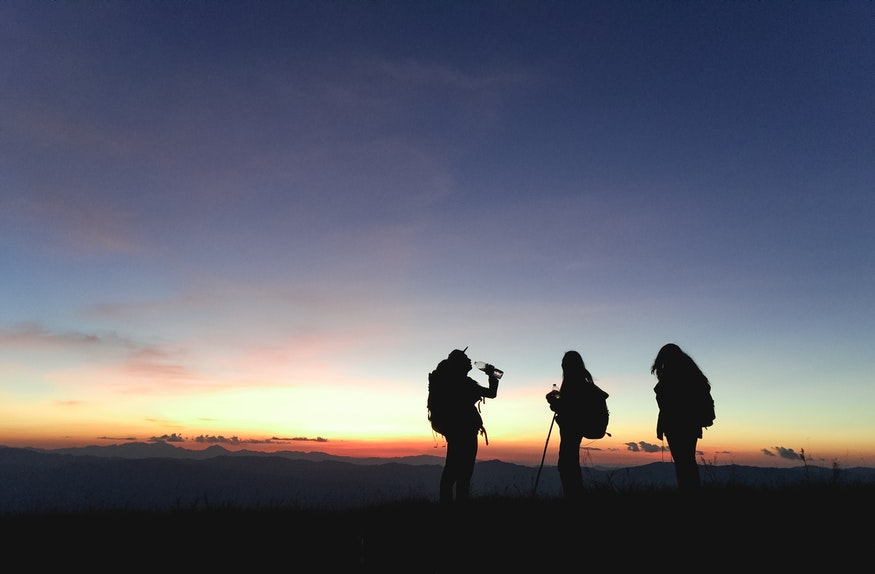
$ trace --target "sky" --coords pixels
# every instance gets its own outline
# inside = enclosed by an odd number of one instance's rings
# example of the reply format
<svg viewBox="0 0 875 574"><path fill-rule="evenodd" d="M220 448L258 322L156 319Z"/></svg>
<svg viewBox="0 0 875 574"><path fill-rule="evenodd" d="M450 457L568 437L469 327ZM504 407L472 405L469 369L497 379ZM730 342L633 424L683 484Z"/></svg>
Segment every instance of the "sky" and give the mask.
<svg viewBox="0 0 875 574"><path fill-rule="evenodd" d="M480 438L479 460L555 464L559 436L544 396L561 378L561 359L566 350L579 350L599 386L609 393L610 437L582 444L585 465L624 466L672 460L655 432L657 411L650 365L663 343L678 343L710 378L718 418L698 443L702 464L875 466L875 224L875 6L872 2L454 1L4 1L0 10L0 446L48 448L164 441L186 448L320 451L345 456L445 455L445 444L426 421L427 374L456 347L505 371L497 397L480 405L488 436Z"/></svg>

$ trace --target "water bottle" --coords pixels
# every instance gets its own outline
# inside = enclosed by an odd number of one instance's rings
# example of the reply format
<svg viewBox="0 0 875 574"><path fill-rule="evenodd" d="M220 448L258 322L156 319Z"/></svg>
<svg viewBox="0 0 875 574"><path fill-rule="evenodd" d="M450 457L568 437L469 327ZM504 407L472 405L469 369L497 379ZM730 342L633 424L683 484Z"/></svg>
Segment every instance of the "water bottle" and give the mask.
<svg viewBox="0 0 875 574"><path fill-rule="evenodd" d="M488 364L482 361L474 361L474 366L478 369L485 372ZM493 367L493 374L495 378L500 379L503 375L503 371L497 368Z"/></svg>
<svg viewBox="0 0 875 574"><path fill-rule="evenodd" d="M560 395L560 391L558 385L554 383L551 392L546 395L545 397L550 405L550 409L555 411L555 401L559 399Z"/></svg>

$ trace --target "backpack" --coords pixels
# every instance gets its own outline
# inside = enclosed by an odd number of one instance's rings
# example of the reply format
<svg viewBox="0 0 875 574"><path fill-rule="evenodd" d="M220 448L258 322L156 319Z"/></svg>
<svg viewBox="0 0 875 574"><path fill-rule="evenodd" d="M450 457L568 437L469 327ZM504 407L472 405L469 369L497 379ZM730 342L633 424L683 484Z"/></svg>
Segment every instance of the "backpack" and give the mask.
<svg viewBox="0 0 875 574"><path fill-rule="evenodd" d="M597 386L593 384L595 391L587 399L584 403L580 422L582 435L586 438L591 439L602 439L605 435L612 436L607 432L607 428L609 421L609 411L606 400L609 395Z"/></svg>
<svg viewBox="0 0 875 574"><path fill-rule="evenodd" d="M709 389L703 395L700 404L700 410L698 414L699 425L706 428L712 426L716 417L714 401Z"/></svg>
<svg viewBox="0 0 875 574"><path fill-rule="evenodd" d="M444 379L444 371L439 367L428 374L427 417L433 431L446 436L448 431L480 430L485 435L482 418L480 417L479 410L470 399L468 394L463 390L460 396L460 388Z"/></svg>
<svg viewBox="0 0 875 574"><path fill-rule="evenodd" d="M428 381L427 416L432 429L439 434L444 434L448 423L449 398L445 388L442 388L439 370L429 372Z"/></svg>

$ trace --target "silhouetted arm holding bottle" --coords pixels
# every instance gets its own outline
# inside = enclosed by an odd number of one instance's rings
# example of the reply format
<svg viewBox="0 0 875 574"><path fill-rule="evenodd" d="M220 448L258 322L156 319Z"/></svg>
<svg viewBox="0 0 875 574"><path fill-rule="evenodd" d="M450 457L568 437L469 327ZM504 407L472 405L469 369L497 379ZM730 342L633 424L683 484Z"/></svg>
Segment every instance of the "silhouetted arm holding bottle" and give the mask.
<svg viewBox="0 0 875 574"><path fill-rule="evenodd" d="M488 387L483 387L478 384L478 388L482 389L481 397L486 398L495 398L497 395L499 380L503 376L503 371L495 368L494 365L480 361L476 361L474 366L488 375Z"/></svg>

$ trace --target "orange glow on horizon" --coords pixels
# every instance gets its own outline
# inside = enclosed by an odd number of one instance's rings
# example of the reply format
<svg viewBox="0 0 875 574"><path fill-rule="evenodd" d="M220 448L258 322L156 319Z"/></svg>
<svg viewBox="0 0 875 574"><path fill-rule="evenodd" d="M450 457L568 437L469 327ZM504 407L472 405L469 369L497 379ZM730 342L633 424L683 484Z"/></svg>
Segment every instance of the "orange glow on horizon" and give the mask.
<svg viewBox="0 0 875 574"><path fill-rule="evenodd" d="M231 436L178 436L144 438L132 436L54 436L36 440L32 433L15 435L6 434L0 437L0 445L8 447L48 449L47 450L142 443L166 442L172 446L189 450L203 450L213 446L219 446L229 451L248 450L269 453L286 451L310 453L323 453L333 456L360 458L393 458L430 456L442 461L446 453L444 439L439 436L433 436L380 440L337 440L329 438L287 438L269 437L262 439L243 438ZM490 437L489 445L481 436L477 461L494 460L537 467L543 458L545 466L555 466L558 452L559 434L551 437L546 449L544 440L509 440L497 437ZM644 452L631 450L627 444L612 437L583 445L580 464L587 466L615 468L672 461L669 451ZM726 465L734 464L754 466L801 466L802 460L764 454L760 448L733 449L706 440L699 443L701 464ZM841 456L830 457L826 452L810 452L806 450L806 463L821 466L831 466L834 462L841 467L873 466L873 462L862 456L848 452Z"/></svg>

